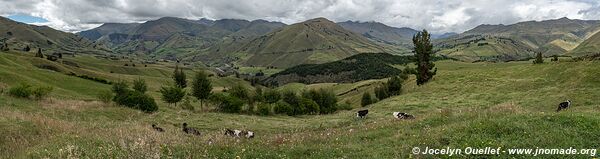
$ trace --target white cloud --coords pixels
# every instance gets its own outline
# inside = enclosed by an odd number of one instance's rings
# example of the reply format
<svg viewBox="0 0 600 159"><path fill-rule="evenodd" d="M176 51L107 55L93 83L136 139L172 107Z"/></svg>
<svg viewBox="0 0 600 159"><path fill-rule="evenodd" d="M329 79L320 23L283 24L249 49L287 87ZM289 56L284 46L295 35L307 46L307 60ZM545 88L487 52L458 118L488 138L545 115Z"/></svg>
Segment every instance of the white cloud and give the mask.
<svg viewBox="0 0 600 159"><path fill-rule="evenodd" d="M285 23L294 23L317 17L325 17L335 21L357 20L364 21L377 21L396 27L410 27L416 29L428 29L435 33L446 32L461 32L482 24L512 24L520 21L552 19L567 17L574 19L598 19L600 15L600 6L596 0L524 0L422 0L418 1L410 0L218 0L99 0L0 0L0 15L7 15L19 13L42 17L50 21L45 24L57 29L67 31L78 31L92 28L106 22L141 22L167 16L197 19L204 17L212 19L232 18L253 20L258 19L281 21Z"/></svg>

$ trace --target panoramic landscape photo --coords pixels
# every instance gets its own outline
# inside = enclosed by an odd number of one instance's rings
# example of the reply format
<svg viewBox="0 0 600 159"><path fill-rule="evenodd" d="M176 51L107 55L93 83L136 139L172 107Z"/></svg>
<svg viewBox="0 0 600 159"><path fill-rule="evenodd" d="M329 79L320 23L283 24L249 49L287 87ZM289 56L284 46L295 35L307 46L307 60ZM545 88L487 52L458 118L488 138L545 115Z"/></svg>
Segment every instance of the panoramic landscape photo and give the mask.
<svg viewBox="0 0 600 159"><path fill-rule="evenodd" d="M600 1L588 0L246 0L0 0L0 158L312 158L597 158L600 145Z"/></svg>

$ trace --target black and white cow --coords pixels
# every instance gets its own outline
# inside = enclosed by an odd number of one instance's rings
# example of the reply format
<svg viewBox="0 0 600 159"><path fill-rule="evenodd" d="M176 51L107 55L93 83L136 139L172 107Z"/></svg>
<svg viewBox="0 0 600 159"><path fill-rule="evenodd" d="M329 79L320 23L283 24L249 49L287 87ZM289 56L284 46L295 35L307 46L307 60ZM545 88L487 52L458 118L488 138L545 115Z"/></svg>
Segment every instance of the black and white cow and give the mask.
<svg viewBox="0 0 600 159"><path fill-rule="evenodd" d="M164 132L164 129L159 127L154 124L152 124L152 128L157 131L160 132Z"/></svg>
<svg viewBox="0 0 600 159"><path fill-rule="evenodd" d="M183 123L183 131L187 134L191 134L199 136L201 135L200 131L197 130L193 128L188 127L187 123Z"/></svg>
<svg viewBox="0 0 600 159"><path fill-rule="evenodd" d="M406 113L398 112L393 112L393 116L398 119L413 119L416 118L412 115Z"/></svg>
<svg viewBox="0 0 600 159"><path fill-rule="evenodd" d="M557 112L562 111L560 110L567 109L569 106L570 108L571 103L570 99L569 101L568 99L567 101L560 103L556 111Z"/></svg>
<svg viewBox="0 0 600 159"><path fill-rule="evenodd" d="M368 112L368 110L361 110L356 113L358 118L365 118L367 116Z"/></svg>
<svg viewBox="0 0 600 159"><path fill-rule="evenodd" d="M234 137L241 137L243 136L247 138L253 138L254 136L254 132L245 130L238 130L234 129L234 130L229 129L225 129L225 135L226 135Z"/></svg>

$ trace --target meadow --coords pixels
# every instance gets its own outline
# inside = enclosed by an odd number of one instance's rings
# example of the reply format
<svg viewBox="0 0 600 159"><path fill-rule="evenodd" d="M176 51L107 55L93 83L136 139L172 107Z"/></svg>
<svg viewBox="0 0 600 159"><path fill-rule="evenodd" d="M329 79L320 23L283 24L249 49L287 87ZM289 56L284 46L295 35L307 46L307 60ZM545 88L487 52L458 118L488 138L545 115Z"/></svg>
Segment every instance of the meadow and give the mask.
<svg viewBox="0 0 600 159"><path fill-rule="evenodd" d="M417 87L413 76L404 82L402 94L380 101L365 108L359 108L360 97L364 91L372 91L374 84L385 80L371 80L345 84L332 83L307 85L296 83L286 85L276 89L296 90L318 88L332 89L339 97L341 102L350 101L355 109L327 115L283 116L267 116L228 114L201 110L191 111L162 103L158 91L161 86L169 83L174 63L160 63L125 67L126 59L110 61L89 56L68 57L64 59L76 62L80 67L68 66L18 53L0 53L0 90L5 93L7 88L25 82L34 85L51 86L55 88L50 97L39 101L12 97L3 92L0 98L0 158L218 158L433 158L449 158L458 157L481 158L531 158L531 155L464 155L452 156L411 154L413 147L457 148L474 147L533 148L596 148L600 146L600 66L599 61L587 61L573 62L567 59L535 65L528 61L500 63L468 63L453 61L437 61L438 72L431 82ZM67 75L66 72L92 75L110 80L133 80L141 77L149 83L149 92L159 104L159 111L150 114L127 108L103 103L96 100L98 92L110 89L110 85ZM225 128L253 130L256 134L254 139L233 138L222 135ZM231 77L212 77L216 92L239 82L249 87L247 82ZM186 134L181 131L181 125L184 121L204 134L199 137ZM415 115L415 120L399 120L392 117L394 111L406 112ZM564 111L555 112L558 103L568 99L574 102L572 107ZM547 158L590 158L590 155L544 155L536 157ZM356 119L355 111L368 108L370 112L366 119ZM35 67L41 63L57 66L59 72ZM190 79L193 72L204 68L188 67L185 71ZM157 124L167 131L160 133L153 130L150 124Z"/></svg>

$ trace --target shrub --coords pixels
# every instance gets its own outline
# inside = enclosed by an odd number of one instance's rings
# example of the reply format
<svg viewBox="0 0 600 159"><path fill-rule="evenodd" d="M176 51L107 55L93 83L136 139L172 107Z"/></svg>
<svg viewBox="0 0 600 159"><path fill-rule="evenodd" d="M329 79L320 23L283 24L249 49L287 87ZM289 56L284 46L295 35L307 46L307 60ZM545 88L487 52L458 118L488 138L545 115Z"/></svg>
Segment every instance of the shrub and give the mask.
<svg viewBox="0 0 600 159"><path fill-rule="evenodd" d="M369 92L365 92L362 97L361 102L361 106L365 107L366 106L374 103L374 102L370 93Z"/></svg>
<svg viewBox="0 0 600 159"><path fill-rule="evenodd" d="M266 116L267 115L271 115L271 105L266 103L261 103L260 105L259 103L257 110L258 108L257 113L260 115Z"/></svg>
<svg viewBox="0 0 600 159"><path fill-rule="evenodd" d="M154 111L158 110L158 106L153 98L147 95L140 92L130 91L128 92L130 92L126 99L126 102L123 104L126 106L144 111L145 112L154 112Z"/></svg>
<svg viewBox="0 0 600 159"><path fill-rule="evenodd" d="M537 53L534 62L533 60L533 64L542 64L544 62L542 53L540 52L538 53Z"/></svg>
<svg viewBox="0 0 600 159"><path fill-rule="evenodd" d="M31 85L25 84L23 83L16 86L12 87L8 90L8 94L15 97L26 98L28 98L32 93L31 89Z"/></svg>
<svg viewBox="0 0 600 159"><path fill-rule="evenodd" d="M318 104L314 101L310 99L306 98L302 98L301 101L300 105L306 110L301 114L318 114L320 112L320 108Z"/></svg>
<svg viewBox="0 0 600 159"><path fill-rule="evenodd" d="M158 106L153 98L143 93L135 91L130 90L128 87L127 83L124 81L120 81L113 84L112 90L114 94L113 101L119 105L141 110L145 112L153 112L157 110L158 110Z"/></svg>
<svg viewBox="0 0 600 159"><path fill-rule="evenodd" d="M403 80L399 77L398 76L394 76L388 80L387 85L388 91L390 96L400 95L402 90L402 84Z"/></svg>
<svg viewBox="0 0 600 159"><path fill-rule="evenodd" d="M53 88L54 87L49 86L47 87L37 87L32 90L31 93L34 97L34 98L40 100L38 99L42 99L49 95L52 92Z"/></svg>
<svg viewBox="0 0 600 159"><path fill-rule="evenodd" d="M147 86L145 80L144 80L140 78L136 80L134 80L133 85L133 89L136 91L141 93L145 93L147 90Z"/></svg>
<svg viewBox="0 0 600 159"><path fill-rule="evenodd" d="M292 107L287 103L283 101L278 101L280 102L275 103L275 105L273 109L274 109L275 114L283 114L292 115Z"/></svg>
<svg viewBox="0 0 600 159"><path fill-rule="evenodd" d="M238 84L234 86L228 91L230 94L231 95L238 98L246 100L247 99L249 99L249 94L247 88L246 88L240 84Z"/></svg>
<svg viewBox="0 0 600 159"><path fill-rule="evenodd" d="M112 98L113 98L113 93L110 91L106 90L104 91L100 91L98 95L97 96L98 100L106 104L109 104L110 103Z"/></svg>
<svg viewBox="0 0 600 159"><path fill-rule="evenodd" d="M216 103L217 103L217 107L220 111L228 113L239 113L244 103L241 99L238 98L233 96L229 96L221 93L216 93L218 94L214 94L211 96L211 100Z"/></svg>
<svg viewBox="0 0 600 159"><path fill-rule="evenodd" d="M262 97L264 101L270 104L272 104L280 100L281 99L281 95L277 90L273 89L269 89L265 91L262 94L263 97Z"/></svg>
<svg viewBox="0 0 600 159"><path fill-rule="evenodd" d="M304 95L302 96L306 96L316 102L320 107L320 113L323 114L327 114L335 112L337 109L337 96L332 91L323 89L318 89L320 90L313 90L309 91L308 95Z"/></svg>
<svg viewBox="0 0 600 159"><path fill-rule="evenodd" d="M178 102L180 102L186 94L185 90L182 89L184 88L177 86L171 86L169 87L161 87L160 93L162 94L162 98L166 103L173 104L174 102L175 106L176 106Z"/></svg>
<svg viewBox="0 0 600 159"><path fill-rule="evenodd" d="M384 84L380 86L375 88L375 96L380 100L382 100L388 98L390 96L388 91L387 84L384 83Z"/></svg>
<svg viewBox="0 0 600 159"><path fill-rule="evenodd" d="M185 96L181 105L182 109L193 111L195 109L191 103L192 102L190 96L186 96L186 98Z"/></svg>

